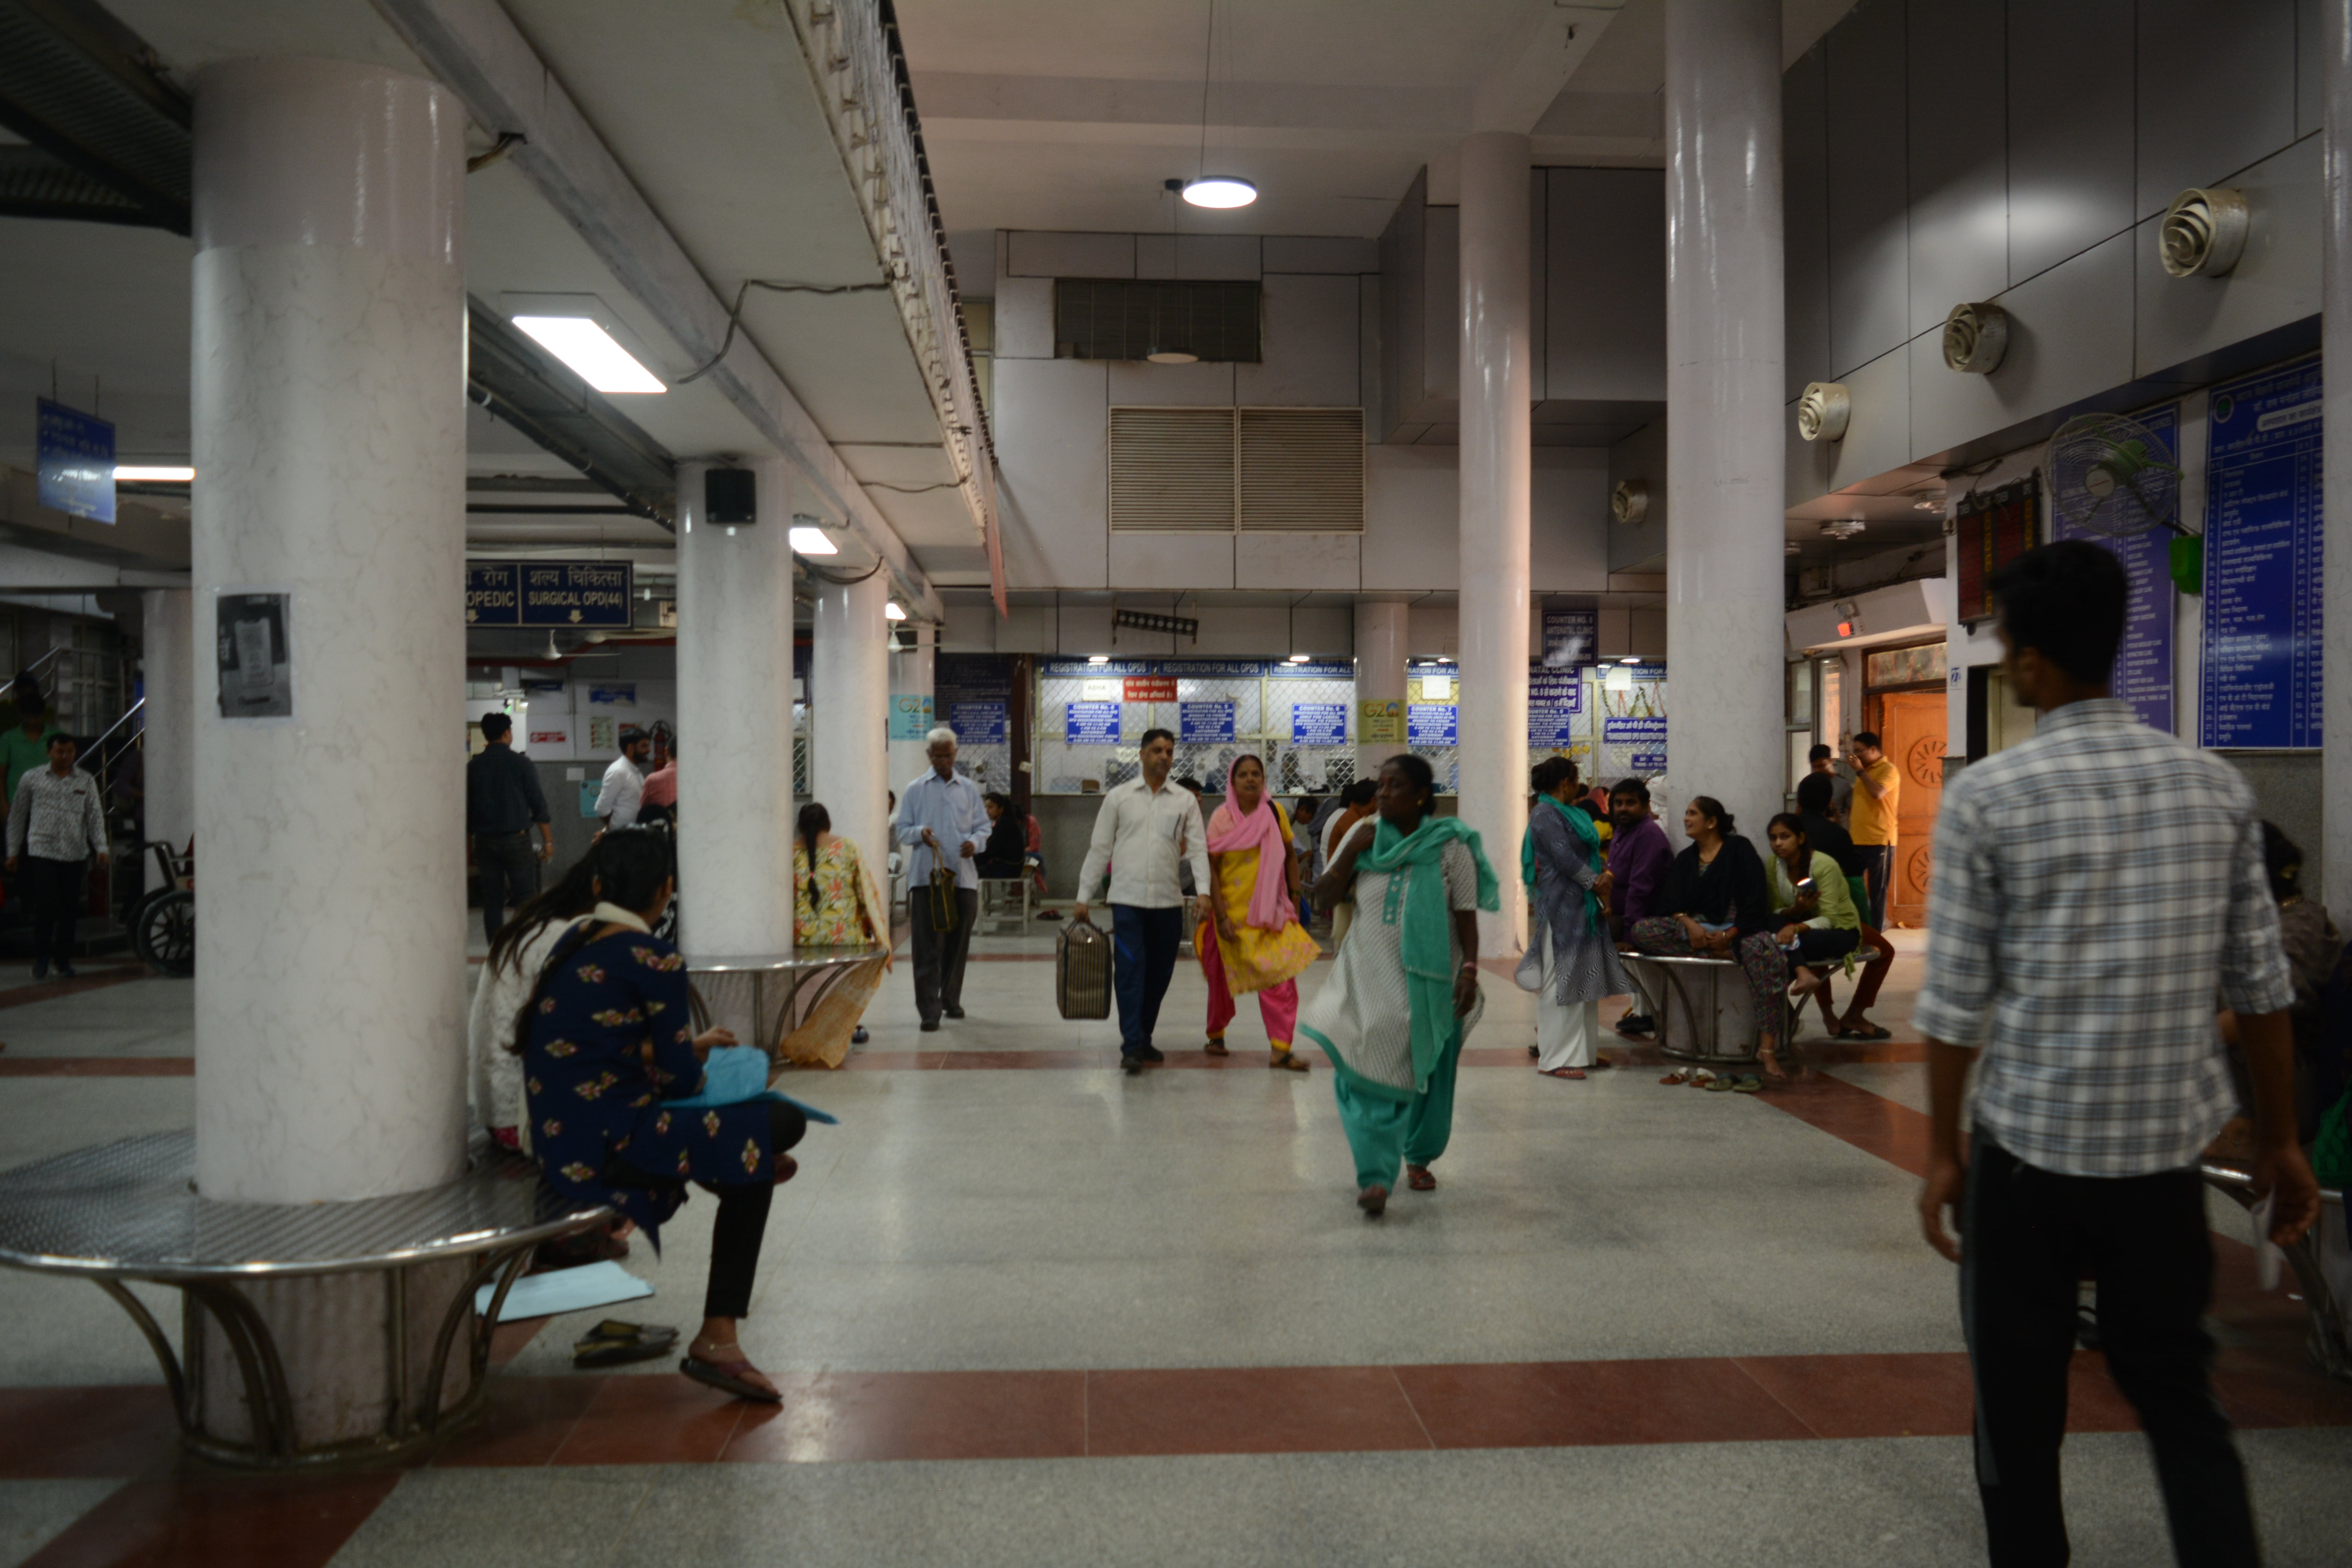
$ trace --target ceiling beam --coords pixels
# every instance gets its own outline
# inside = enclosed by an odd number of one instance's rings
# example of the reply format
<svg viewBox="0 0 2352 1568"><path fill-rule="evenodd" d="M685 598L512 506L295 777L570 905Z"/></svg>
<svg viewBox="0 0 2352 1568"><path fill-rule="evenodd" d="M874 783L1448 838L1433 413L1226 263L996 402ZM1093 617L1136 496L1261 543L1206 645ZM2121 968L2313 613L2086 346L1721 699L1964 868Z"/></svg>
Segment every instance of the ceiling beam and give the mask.
<svg viewBox="0 0 2352 1568"><path fill-rule="evenodd" d="M562 85L495 0L373 0L376 8L435 73L458 95L479 127L492 134L519 134L509 159L583 237L614 276L697 363L715 357L728 339L729 309L629 177ZM882 560L910 605L938 614L937 594L900 539L777 371L740 331L727 353L707 376L781 455L790 458L865 546Z"/></svg>
<svg viewBox="0 0 2352 1568"><path fill-rule="evenodd" d="M1474 131L1530 133L1618 14L1619 4L1563 5L1539 0L1530 6L1529 16L1493 71L1473 89L1471 110Z"/></svg>

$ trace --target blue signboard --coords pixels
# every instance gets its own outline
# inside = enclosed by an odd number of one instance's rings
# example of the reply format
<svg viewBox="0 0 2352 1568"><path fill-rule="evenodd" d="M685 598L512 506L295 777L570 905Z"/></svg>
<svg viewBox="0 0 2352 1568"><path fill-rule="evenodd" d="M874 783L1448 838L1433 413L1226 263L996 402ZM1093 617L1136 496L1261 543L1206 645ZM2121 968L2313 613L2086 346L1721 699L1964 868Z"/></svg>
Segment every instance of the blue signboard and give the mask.
<svg viewBox="0 0 2352 1568"><path fill-rule="evenodd" d="M1619 718L1607 717L1602 720L1602 742L1607 744L1640 747L1663 752L1666 743L1667 721L1662 717Z"/></svg>
<svg viewBox="0 0 2352 1568"><path fill-rule="evenodd" d="M466 613L468 626L522 627L629 627L634 569L629 562L556 561L468 561Z"/></svg>
<svg viewBox="0 0 2352 1568"><path fill-rule="evenodd" d="M1457 706L1450 703L1414 703L1408 705L1408 744L1413 746L1451 746L1458 743Z"/></svg>
<svg viewBox="0 0 2352 1568"><path fill-rule="evenodd" d="M41 506L89 520L112 524L116 520L113 470L115 463L115 426L109 422L46 399L37 399L37 497Z"/></svg>
<svg viewBox="0 0 2352 1568"><path fill-rule="evenodd" d="M1186 743L1230 742L1235 740L1235 703L1231 700L1187 700L1179 703L1181 740Z"/></svg>
<svg viewBox="0 0 2352 1568"><path fill-rule="evenodd" d="M2314 357L2296 365L2217 385L2210 394L2200 711L2202 743L2214 748L2317 749L2322 743L2322 394L2320 361Z"/></svg>
<svg viewBox="0 0 2352 1568"><path fill-rule="evenodd" d="M1352 661L1319 662L1273 661L1265 665L1265 673L1271 679L1304 679L1350 681L1355 678ZM1164 661L1160 672L1184 675L1197 673L1194 669L1187 668L1184 661Z"/></svg>
<svg viewBox="0 0 2352 1568"><path fill-rule="evenodd" d="M1661 773L1666 770L1666 752L1662 749L1647 751L1636 751L1631 753L1628 764L1638 773Z"/></svg>
<svg viewBox="0 0 2352 1568"><path fill-rule="evenodd" d="M2053 516L2053 539L2087 539L2116 554L2125 568L2129 584L2124 635L2112 679L2114 696L2133 704L2142 721L2166 733L2174 731L2175 591L2169 574L2170 531L2158 527L2124 540L2097 536ZM2165 458L2178 462L2178 405L2171 405L2133 416L2160 439Z"/></svg>
<svg viewBox="0 0 2352 1568"><path fill-rule="evenodd" d="M1120 742L1122 703L1116 701L1081 701L1066 704L1066 745L1116 745Z"/></svg>
<svg viewBox="0 0 2352 1568"><path fill-rule="evenodd" d="M1345 744L1347 740L1347 703L1294 703L1292 707L1292 742L1300 746L1334 746Z"/></svg>
<svg viewBox="0 0 2352 1568"><path fill-rule="evenodd" d="M1009 728L1009 703L1002 700L954 701L946 705L947 721L963 745L1003 744L1007 742Z"/></svg>
<svg viewBox="0 0 2352 1568"><path fill-rule="evenodd" d="M636 706L636 683L631 682L612 682L592 685L588 688L588 700L591 706L633 707Z"/></svg>
<svg viewBox="0 0 2352 1568"><path fill-rule="evenodd" d="M1550 668L1575 668L1593 664L1597 659L1598 609L1546 609L1542 616L1543 647L1542 666Z"/></svg>
<svg viewBox="0 0 2352 1568"><path fill-rule="evenodd" d="M1584 688L1583 667L1538 668L1530 670L1528 717L1528 742L1530 747L1562 747L1572 743L1577 719L1581 715ZM1550 637L1549 621L1557 612L1547 612L1547 644Z"/></svg>

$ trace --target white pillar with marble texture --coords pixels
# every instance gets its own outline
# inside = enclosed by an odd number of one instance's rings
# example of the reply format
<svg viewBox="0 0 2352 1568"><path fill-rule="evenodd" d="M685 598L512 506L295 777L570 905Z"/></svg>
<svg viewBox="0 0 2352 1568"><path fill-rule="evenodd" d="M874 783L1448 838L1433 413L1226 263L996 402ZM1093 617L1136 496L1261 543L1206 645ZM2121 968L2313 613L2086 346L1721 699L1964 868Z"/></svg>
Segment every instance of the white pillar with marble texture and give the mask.
<svg viewBox="0 0 2352 1568"><path fill-rule="evenodd" d="M192 393L194 646L215 647L219 596L238 592L289 594L290 717L223 718L215 658L194 668L194 833L199 844L194 1108L197 1185L211 1199L289 1203L383 1195L446 1183L465 1169L464 737L446 695L462 688L466 308L462 242L465 109L438 83L373 66L319 59L243 59L205 66L194 79Z"/></svg>
<svg viewBox="0 0 2352 1568"><path fill-rule="evenodd" d="M719 957L773 957L789 953L793 946L792 679L793 628L793 568L787 533L792 522L793 469L782 458L756 464L756 524L714 528L702 516L704 463L681 464L678 475L678 845L681 942L689 962Z"/></svg>
<svg viewBox="0 0 2352 1568"><path fill-rule="evenodd" d="M1784 411L1780 0L1666 0L1667 279L1668 766L1675 798L1655 803L1678 838L1681 809L1695 794L1717 797L1756 843L1783 797Z"/></svg>
<svg viewBox="0 0 2352 1568"><path fill-rule="evenodd" d="M1516 866L1527 810L1531 473L1530 142L1526 135L1481 131L1465 138L1460 148L1460 428L1458 787L1460 815L1482 835L1488 858ZM1502 910L1480 916L1480 951L1488 957L1514 956L1524 947L1524 898L1517 877L1502 877Z"/></svg>
<svg viewBox="0 0 2352 1568"><path fill-rule="evenodd" d="M2326 0L2323 31L2323 370L2324 397L2323 689L2322 875L2325 902L2338 914L2352 908L2352 0Z"/></svg>
<svg viewBox="0 0 2352 1568"><path fill-rule="evenodd" d="M1402 727L1395 740L1369 740L1363 734L1361 704L1376 701L1397 701L1402 714L1406 695L1409 606L1403 602L1360 601L1354 606L1354 654L1355 694L1359 703L1356 778L1374 778L1381 763L1406 749Z"/></svg>
<svg viewBox="0 0 2352 1568"><path fill-rule="evenodd" d="M916 647L905 650L894 649L889 655L889 689L894 713L898 699L912 696L933 700L936 690L935 672L938 628L929 624L915 627ZM925 743L919 739L887 741L887 788L898 791L929 767ZM935 710L933 724L946 722L945 713ZM877 884L883 875L877 868Z"/></svg>
<svg viewBox="0 0 2352 1568"><path fill-rule="evenodd" d="M856 843L878 889L887 880L887 731L889 689L886 575L877 572L854 584L814 579L816 600L810 679L812 796L826 806L835 834ZM836 576L856 574L827 567Z"/></svg>
<svg viewBox="0 0 2352 1568"><path fill-rule="evenodd" d="M185 847L194 832L194 642L192 590L166 588L144 591L142 608L142 653L144 707L142 712L145 835L149 840L169 844L175 854ZM162 886L162 876L150 855L144 870L149 889Z"/></svg>

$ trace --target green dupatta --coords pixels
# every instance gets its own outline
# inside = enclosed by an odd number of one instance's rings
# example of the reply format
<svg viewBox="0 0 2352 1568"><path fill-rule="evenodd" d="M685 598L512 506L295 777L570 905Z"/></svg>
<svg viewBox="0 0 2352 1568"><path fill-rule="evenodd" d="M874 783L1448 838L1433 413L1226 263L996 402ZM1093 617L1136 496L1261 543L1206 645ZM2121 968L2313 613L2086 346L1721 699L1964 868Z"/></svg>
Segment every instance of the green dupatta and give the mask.
<svg viewBox="0 0 2352 1568"><path fill-rule="evenodd" d="M1549 795L1538 791L1537 800L1548 803L1560 813L1587 856L1588 868L1598 872L1607 869L1597 830L1591 817ZM1523 832L1520 860L1523 883L1532 895L1536 883L1533 821ZM1599 898L1589 889L1583 889L1583 900L1589 930L1596 934L1606 929Z"/></svg>
<svg viewBox="0 0 2352 1568"><path fill-rule="evenodd" d="M1478 908L1491 911L1500 910L1499 880L1484 853L1479 834L1456 817L1425 817L1412 834L1402 834L1385 817L1381 817L1371 847L1359 855L1358 869L1391 874L1381 919L1400 925L1400 944L1410 1005L1411 1041L1417 1085L1424 1089L1451 1037L1454 1023L1451 921L1440 858L1445 846L1459 839L1469 849L1476 869Z"/></svg>

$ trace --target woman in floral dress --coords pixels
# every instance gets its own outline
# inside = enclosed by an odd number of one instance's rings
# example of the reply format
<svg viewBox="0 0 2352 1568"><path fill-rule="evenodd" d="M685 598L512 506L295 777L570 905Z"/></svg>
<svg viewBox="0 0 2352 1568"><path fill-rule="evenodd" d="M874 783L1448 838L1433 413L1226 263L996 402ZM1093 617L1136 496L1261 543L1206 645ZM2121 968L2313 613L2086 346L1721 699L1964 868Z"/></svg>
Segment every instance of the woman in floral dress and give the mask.
<svg viewBox="0 0 2352 1568"><path fill-rule="evenodd" d="M822 803L809 802L798 814L794 848L795 943L797 948L871 948L877 954L872 960L825 974L815 1002L782 1045L782 1055L797 1065L840 1068L852 1043L864 1044L867 1036L859 1022L890 964L890 921L855 842L833 835L828 810Z"/></svg>
<svg viewBox="0 0 2352 1568"><path fill-rule="evenodd" d="M718 1196L704 1321L680 1367L688 1376L748 1399L774 1403L781 1396L740 1352L735 1327L748 1309L773 1187L797 1172L789 1150L804 1135L807 1121L796 1106L774 1100L676 1110L665 1103L701 1093L704 1058L712 1047L736 1043L723 1028L692 1035L686 962L672 944L650 933L674 894L668 840L654 831L631 828L604 834L596 849L595 907L589 918L557 944L515 1021L512 1048L522 1057L534 1152L549 1184L573 1201L609 1205L637 1223L658 1248L660 1226L683 1205L689 1182Z"/></svg>

